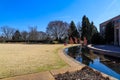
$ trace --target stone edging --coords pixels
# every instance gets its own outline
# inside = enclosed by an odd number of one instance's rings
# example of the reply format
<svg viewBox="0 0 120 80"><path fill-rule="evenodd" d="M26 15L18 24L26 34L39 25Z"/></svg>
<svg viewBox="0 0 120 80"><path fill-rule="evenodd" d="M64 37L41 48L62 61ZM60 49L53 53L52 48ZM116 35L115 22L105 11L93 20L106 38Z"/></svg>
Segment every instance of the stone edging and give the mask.
<svg viewBox="0 0 120 80"><path fill-rule="evenodd" d="M69 45L64 47L58 51L58 54L62 60L64 60L65 63L69 65L68 66L64 68L64 67L60 69L52 70L49 72L53 75L55 75L60 73L64 73L68 71L70 72L74 71L79 70L85 66L86 65L82 64L79 62L75 60L69 56L64 53L65 48L71 47L71 45ZM78 45L73 45L76 46Z"/></svg>
<svg viewBox="0 0 120 80"><path fill-rule="evenodd" d="M120 58L120 52L107 50L101 49L95 47L94 48L91 44L87 46L88 48L95 51L96 52L102 52L102 54L113 56L115 57L119 57ZM113 53L114 53L114 54L113 55ZM119 55L119 56L118 56L118 55Z"/></svg>

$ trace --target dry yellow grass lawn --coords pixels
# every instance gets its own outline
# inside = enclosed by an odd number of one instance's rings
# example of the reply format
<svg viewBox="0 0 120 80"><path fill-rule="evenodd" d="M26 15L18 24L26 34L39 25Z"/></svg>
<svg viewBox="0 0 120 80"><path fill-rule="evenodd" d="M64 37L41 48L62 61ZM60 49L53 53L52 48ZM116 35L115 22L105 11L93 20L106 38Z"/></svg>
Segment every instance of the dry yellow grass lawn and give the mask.
<svg viewBox="0 0 120 80"><path fill-rule="evenodd" d="M32 44L34 45L24 44L0 44L0 78L3 78L13 76L26 74L38 72L47 70L56 69L66 66L67 66L65 62L61 60L57 53L58 50L64 46L62 45L41 45L43 44L36 45Z"/></svg>

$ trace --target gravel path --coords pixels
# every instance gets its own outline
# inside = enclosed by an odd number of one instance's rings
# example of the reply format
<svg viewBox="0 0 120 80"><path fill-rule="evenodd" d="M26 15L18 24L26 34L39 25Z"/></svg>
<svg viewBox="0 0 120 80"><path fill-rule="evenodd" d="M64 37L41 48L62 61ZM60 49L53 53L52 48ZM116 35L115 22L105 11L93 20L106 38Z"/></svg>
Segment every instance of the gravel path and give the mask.
<svg viewBox="0 0 120 80"><path fill-rule="evenodd" d="M55 78L55 80L110 80L109 77L105 77L101 75L103 74L99 73L101 72L95 71L93 69L86 66L84 67L80 70L73 72L69 73L71 72L67 72L63 74L59 74L54 76Z"/></svg>

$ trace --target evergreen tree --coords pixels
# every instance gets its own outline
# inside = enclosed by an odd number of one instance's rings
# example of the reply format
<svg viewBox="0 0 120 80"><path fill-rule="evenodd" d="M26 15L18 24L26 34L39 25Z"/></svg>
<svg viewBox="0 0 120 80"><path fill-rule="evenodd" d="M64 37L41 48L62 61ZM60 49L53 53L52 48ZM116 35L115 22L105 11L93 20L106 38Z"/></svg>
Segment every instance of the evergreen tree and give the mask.
<svg viewBox="0 0 120 80"><path fill-rule="evenodd" d="M88 18L85 16L83 16L82 21L82 37L81 35L82 40L83 40L85 36L89 44L90 42L91 44L91 40L94 34L98 33L97 29L92 21L91 23L90 23Z"/></svg>
<svg viewBox="0 0 120 80"><path fill-rule="evenodd" d="M90 33L89 31L90 37L89 35L90 39L90 44L93 37L93 35L94 35L98 33L97 29L94 24L95 23L91 22L90 27Z"/></svg>
<svg viewBox="0 0 120 80"><path fill-rule="evenodd" d="M74 41L75 43L75 38L79 38L80 37L76 27L74 21L71 21L69 29L69 40L71 37Z"/></svg>
<svg viewBox="0 0 120 80"><path fill-rule="evenodd" d="M90 35L92 36L96 33L98 33L97 29L94 24L92 21L90 25L91 30L90 34L91 33Z"/></svg>
<svg viewBox="0 0 120 80"><path fill-rule="evenodd" d="M82 19L82 37L81 35L82 41L85 36L88 41L89 43L90 41L90 36L89 38L90 34L90 23L88 18L84 15Z"/></svg>
<svg viewBox="0 0 120 80"><path fill-rule="evenodd" d="M110 22L106 25L105 32L105 37L106 43L108 43L109 44L114 42L114 26L112 22Z"/></svg>
<svg viewBox="0 0 120 80"><path fill-rule="evenodd" d="M95 33L92 37L91 41L93 45L94 44L105 44L105 40L104 39L100 34L101 33Z"/></svg>
<svg viewBox="0 0 120 80"><path fill-rule="evenodd" d="M13 36L12 39L15 40L21 40L21 35L19 31L20 30L16 30L16 31Z"/></svg>

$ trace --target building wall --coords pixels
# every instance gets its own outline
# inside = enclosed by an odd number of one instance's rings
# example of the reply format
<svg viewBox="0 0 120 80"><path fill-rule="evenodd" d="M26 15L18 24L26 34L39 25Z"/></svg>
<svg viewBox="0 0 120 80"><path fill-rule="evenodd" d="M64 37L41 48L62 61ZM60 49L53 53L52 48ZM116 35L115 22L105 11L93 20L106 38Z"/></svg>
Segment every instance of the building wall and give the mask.
<svg viewBox="0 0 120 80"><path fill-rule="evenodd" d="M115 17L100 24L100 33L104 38L105 34L105 28L108 22L112 21L114 25L114 45L119 45L120 47L120 15L119 15Z"/></svg>
<svg viewBox="0 0 120 80"><path fill-rule="evenodd" d="M116 45L120 45L120 23L119 26L115 26L114 31L114 44Z"/></svg>

